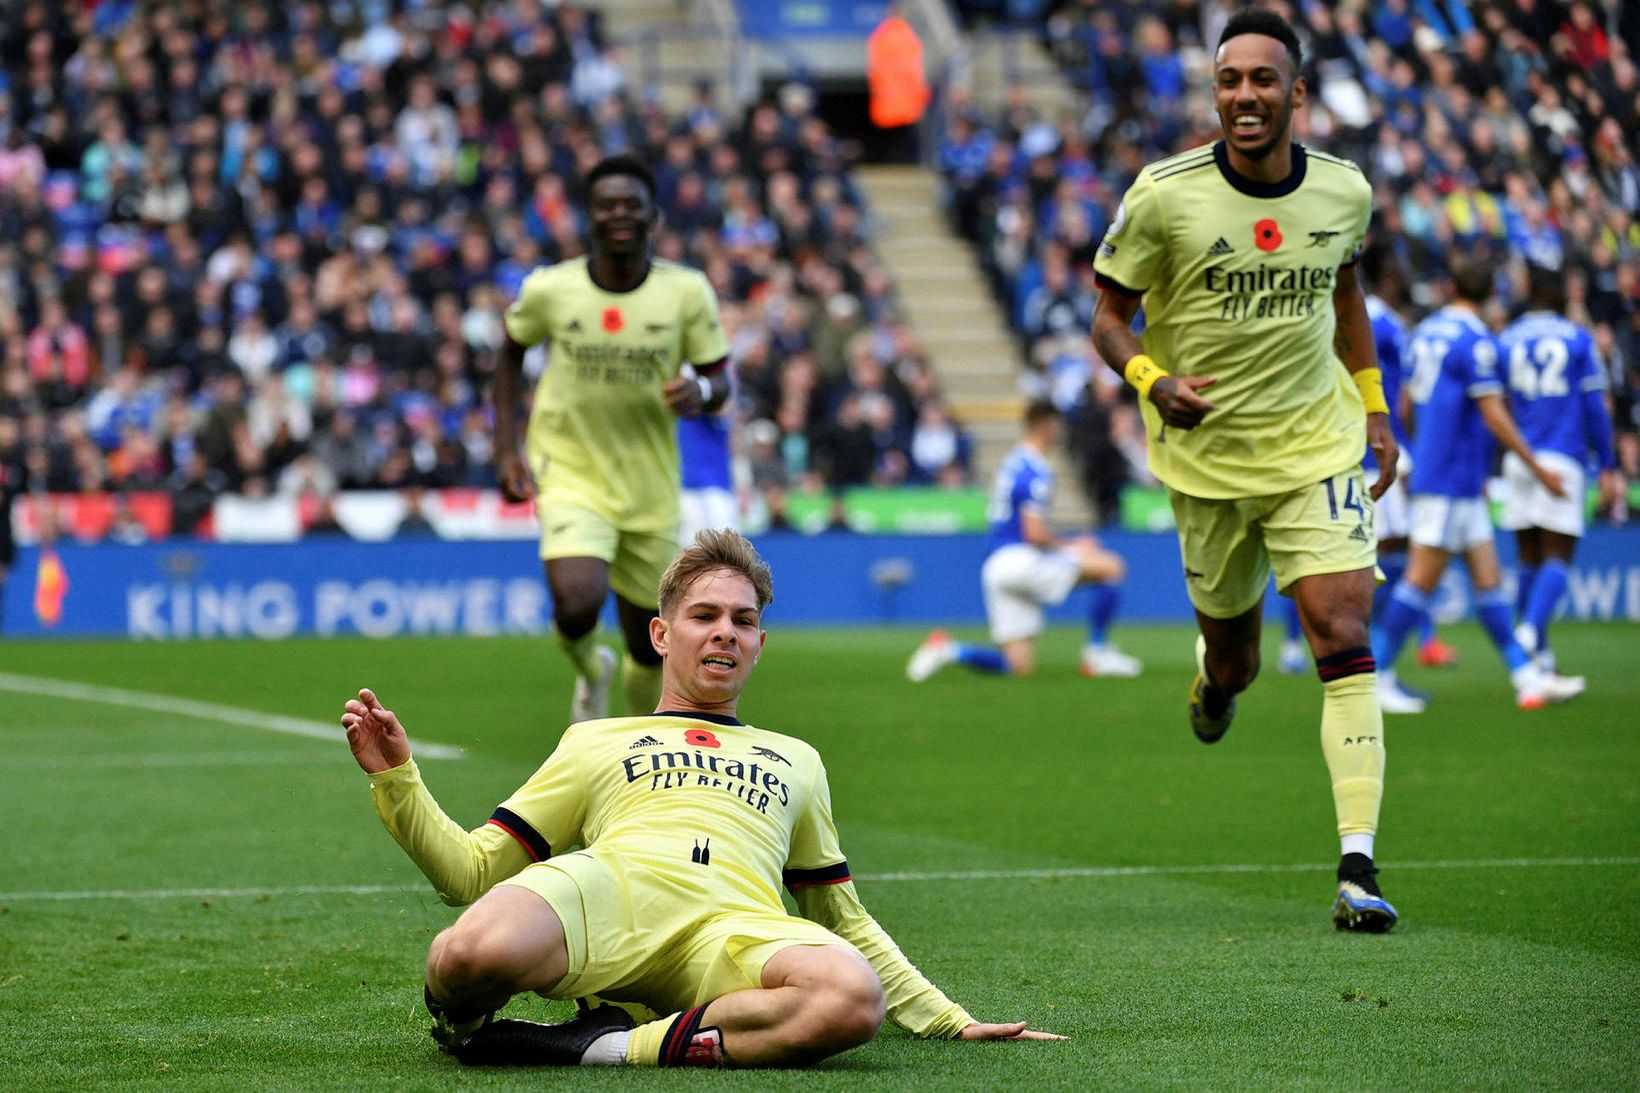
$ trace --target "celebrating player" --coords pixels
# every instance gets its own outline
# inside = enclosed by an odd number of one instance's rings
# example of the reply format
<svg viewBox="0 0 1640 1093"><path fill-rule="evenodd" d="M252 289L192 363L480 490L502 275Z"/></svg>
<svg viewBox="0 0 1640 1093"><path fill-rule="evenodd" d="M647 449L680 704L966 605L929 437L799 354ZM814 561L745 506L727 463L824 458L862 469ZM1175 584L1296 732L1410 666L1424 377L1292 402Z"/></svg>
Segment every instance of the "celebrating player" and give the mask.
<svg viewBox="0 0 1640 1093"><path fill-rule="evenodd" d="M1400 689L1393 668L1408 632L1415 626L1453 555L1464 557L1473 589L1476 615L1505 662L1521 708L1534 708L1575 696L1584 688L1582 678L1562 678L1538 667L1513 636L1485 493L1495 436L1552 496L1565 497L1565 485L1559 473L1539 460L1516 427L1504 400L1497 372L1498 350L1478 312L1490 295L1492 274L1484 260L1464 259L1455 264L1450 277L1453 300L1415 327L1410 341L1413 466L1410 549L1407 571L1395 589L1377 635L1376 658L1383 669L1378 681L1384 711L1394 713L1422 713L1425 701Z"/></svg>
<svg viewBox="0 0 1640 1093"><path fill-rule="evenodd" d="M1223 139L1145 167L1126 194L1094 262L1101 291L1092 327L1099 352L1136 387L1149 436L1149 468L1166 485L1177 521L1187 585L1201 631L1188 717L1198 740L1213 744L1231 727L1236 697L1258 674L1262 603L1272 566L1280 592L1294 597L1323 687L1321 740L1332 783L1341 852L1332 916L1337 928L1382 932L1398 918L1377 887L1372 854L1383 788L1385 750L1368 629L1376 560L1372 502L1393 482L1397 457L1368 317L1353 265L1371 216L1371 188L1356 166L1290 141L1291 115L1305 100L1299 43L1289 24L1268 9L1242 9L1227 21L1215 54L1214 97ZM1380 467L1369 497L1359 462L1369 443ZM1130 326L1142 299L1147 325L1141 341Z"/></svg>
<svg viewBox="0 0 1640 1093"><path fill-rule="evenodd" d="M1061 1039L1017 1024L979 1024L919 973L860 903L833 824L825 767L810 744L736 720L738 697L765 648L761 614L773 597L769 570L747 541L733 531L706 531L674 560L662 577L651 639L662 660L663 691L656 714L573 724L544 765L477 830L465 831L441 811L420 779L403 727L368 689L348 702L342 719L356 760L368 774L378 816L449 904L474 904L434 940L428 955L426 997L439 1044L467 1064L771 1066L807 1063L870 1041L886 1015L921 1037L975 1039ZM491 1017L514 995L528 990L559 999L598 997L620 1005L584 1005L577 1018L555 1025ZM803 918L786 913L778 893L782 884L793 893ZM625 1005L664 1016L635 1025Z"/></svg>
<svg viewBox="0 0 1640 1093"><path fill-rule="evenodd" d="M1547 627L1567 589L1567 570L1585 526L1584 468L1591 450L1597 460L1600 504L1609 504L1619 488L1606 395L1606 372L1588 332L1560 315L1565 299L1560 271L1530 266L1528 311L1506 330L1500 340L1512 410L1524 440L1561 479L1565 496L1551 495L1513 451L1504 456L1505 499L1500 522L1505 529L1515 531L1520 565L1516 638L1546 671L1555 670Z"/></svg>
<svg viewBox="0 0 1640 1093"><path fill-rule="evenodd" d="M989 551L980 574L994 647L953 641L943 630L932 633L913 654L906 669L909 680L921 682L952 662L992 674L1029 675L1036 669L1035 640L1043 627L1043 607L1060 604L1078 585L1093 585L1088 641L1081 653L1081 671L1088 676L1137 676L1142 663L1108 643L1108 630L1119 601L1119 584L1126 572L1122 559L1089 535L1062 542L1047 524L1055 477L1046 457L1059 440L1062 416L1052 402L1036 401L1026 408L1023 439L1000 464L991 493Z"/></svg>
<svg viewBox="0 0 1640 1093"><path fill-rule="evenodd" d="M654 180L646 165L622 154L598 162L585 177L591 254L532 272L505 316L506 340L498 362L494 395L496 468L504 496L515 501L534 495L542 529L540 549L551 594L555 634L578 673L570 719L580 721L605 716L616 656L595 638L599 615L612 588L627 650L624 679L629 711L651 710L659 691L659 660L648 638L659 575L677 551L679 457L673 417L714 411L728 398L727 349L712 289L703 274L650 256L649 239L657 220ZM551 361L537 387L527 429L528 467L521 458L513 421L522 362L528 348L544 340L551 345ZM692 363L695 377L680 375L683 363Z"/></svg>

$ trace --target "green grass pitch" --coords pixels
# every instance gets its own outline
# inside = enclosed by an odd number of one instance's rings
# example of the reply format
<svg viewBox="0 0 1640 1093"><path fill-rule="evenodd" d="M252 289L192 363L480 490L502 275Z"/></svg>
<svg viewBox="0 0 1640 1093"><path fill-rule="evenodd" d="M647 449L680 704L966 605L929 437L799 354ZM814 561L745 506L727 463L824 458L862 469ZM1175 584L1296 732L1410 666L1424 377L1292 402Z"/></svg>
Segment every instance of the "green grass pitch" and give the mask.
<svg viewBox="0 0 1640 1093"><path fill-rule="evenodd" d="M478 824L550 751L568 704L568 671L549 639L318 641L260 644L3 643L0 654L0 1088L298 1088L590 1087L884 1088L1634 1087L1640 1066L1640 627L1563 625L1555 633L1563 667L1589 675L1589 694L1563 708L1516 712L1499 665L1476 628L1452 628L1464 662L1454 671L1403 673L1435 696L1429 714L1389 721L1389 781L1377 858L1403 923L1388 937L1338 935L1327 918L1337 844L1318 734L1318 684L1266 671L1222 744L1197 745L1183 717L1192 638L1184 628L1127 627L1123 641L1148 664L1142 679L1089 681L1075 675L1076 631L1051 632L1036 679L1012 682L949 670L920 687L904 682L903 661L921 635L906 629L782 631L776 607L769 650L741 708L745 720L809 739L826 755L842 839L867 904L922 970L979 1017L1021 1019L1073 1037L1068 1043L924 1044L896 1030L811 1072L747 1074L465 1072L433 1048L420 1002L422 963L431 935L453 919L378 825L344 742L268 731L257 712L333 724L345 696L373 685L419 740L468 748L464 758L422 764L438 799L462 823ZM238 707L247 715L209 717L17 689L25 675ZM557 1020L567 1009L528 997L508 1013Z"/></svg>

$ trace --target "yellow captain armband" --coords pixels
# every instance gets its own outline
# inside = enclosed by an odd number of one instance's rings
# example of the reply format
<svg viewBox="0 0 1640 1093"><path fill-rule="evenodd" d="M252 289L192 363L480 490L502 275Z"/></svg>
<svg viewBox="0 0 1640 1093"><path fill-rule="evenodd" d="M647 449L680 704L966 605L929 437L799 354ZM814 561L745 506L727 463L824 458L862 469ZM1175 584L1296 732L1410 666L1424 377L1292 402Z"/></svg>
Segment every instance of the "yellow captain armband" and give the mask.
<svg viewBox="0 0 1640 1093"><path fill-rule="evenodd" d="M1130 359L1124 368L1124 377L1129 384L1135 388L1141 398L1148 398L1151 389L1158 380L1169 375L1167 371L1156 364L1148 355L1140 354Z"/></svg>
<svg viewBox="0 0 1640 1093"><path fill-rule="evenodd" d="M1381 371L1377 366L1352 372L1351 376L1357 387L1368 414L1380 413L1385 414L1390 412L1385 396Z"/></svg>

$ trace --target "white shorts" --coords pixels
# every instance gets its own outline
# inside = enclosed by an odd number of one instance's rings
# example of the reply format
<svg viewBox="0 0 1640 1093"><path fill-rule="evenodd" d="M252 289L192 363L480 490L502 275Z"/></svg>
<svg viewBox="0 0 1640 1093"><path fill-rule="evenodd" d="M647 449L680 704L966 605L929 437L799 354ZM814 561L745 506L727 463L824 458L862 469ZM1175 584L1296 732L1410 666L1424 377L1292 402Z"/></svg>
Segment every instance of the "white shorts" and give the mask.
<svg viewBox="0 0 1640 1093"><path fill-rule="evenodd" d="M709 528L718 529L725 528L738 529L739 524L735 494L731 490L714 487L710 488L683 490L680 495L680 546L690 546L698 532Z"/></svg>
<svg viewBox="0 0 1640 1093"><path fill-rule="evenodd" d="M1548 491L1519 457L1512 452L1506 453L1503 461L1504 495L1499 525L1506 530L1517 531L1529 528L1541 528L1580 538L1585 532L1585 469L1576 461L1558 452L1545 451L1537 453L1538 462L1561 476L1565 497L1556 497Z"/></svg>
<svg viewBox="0 0 1640 1093"><path fill-rule="evenodd" d="M1451 554L1463 554L1473 546L1493 541L1493 529L1487 502L1484 497L1457 498L1440 495L1412 495L1410 507L1410 542L1416 545L1441 549Z"/></svg>
<svg viewBox="0 0 1640 1093"><path fill-rule="evenodd" d="M1080 574L1080 563L1070 551L1048 551L1020 543L999 548L987 558L982 568L982 585L992 641L1003 643L1037 636L1043 628L1043 607L1060 604L1077 585Z"/></svg>
<svg viewBox="0 0 1640 1093"><path fill-rule="evenodd" d="M1381 541L1408 538L1410 533L1410 494L1406 486L1412 467L1412 461L1407 448L1401 447L1397 462L1397 477L1383 497L1374 502L1376 540Z"/></svg>

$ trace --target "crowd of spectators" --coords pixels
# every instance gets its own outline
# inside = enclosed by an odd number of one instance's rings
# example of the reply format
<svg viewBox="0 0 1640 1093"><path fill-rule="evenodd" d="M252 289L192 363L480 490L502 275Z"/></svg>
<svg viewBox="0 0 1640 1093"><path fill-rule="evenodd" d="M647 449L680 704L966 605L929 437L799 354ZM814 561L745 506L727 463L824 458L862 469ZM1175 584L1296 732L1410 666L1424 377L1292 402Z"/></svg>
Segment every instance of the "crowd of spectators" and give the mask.
<svg viewBox="0 0 1640 1093"><path fill-rule="evenodd" d="M1392 302L1412 321L1439 303L1437 285L1450 253L1484 251L1497 257L1498 296L1490 318L1498 324L1523 303L1526 262L1563 269L1572 318L1591 327L1611 373L1623 472L1631 482L1640 476L1640 88L1640 5L1614 0L1305 0L1279 5L1304 39L1309 105L1294 121L1300 137L1361 164L1376 190L1374 241L1406 287ZM1101 513L1110 513L1124 482L1145 480L1142 436L1130 394L1098 360L1086 335L1095 293L1090 270L1095 249L1122 194L1146 162L1218 138L1210 97L1211 47L1235 5L1226 0L1070 0L1038 24L1067 77L1086 94L1087 112L1072 118L1041 117L1026 86L1012 87L1000 111L981 115L958 89L945 100L945 132L938 153L955 227L974 241L1032 362L1022 381L1072 410L1087 491Z"/></svg>
<svg viewBox="0 0 1640 1093"><path fill-rule="evenodd" d="M582 253L584 225L577 179L604 154L633 150L655 166L664 218L656 253L703 268L718 291L738 373L745 475L778 514L784 490L965 481L967 445L942 406L926 359L897 312L892 283L874 254L845 148L815 113L813 95L797 85L732 117L705 90L681 118L629 87L596 13L570 0L296 0L290 4L115 0L69 5L17 0L0 15L0 461L23 469L24 489L49 492L168 491L178 498L177 530L187 532L218 494L323 496L335 490L493 485L488 392L504 309L530 268ZM551 366L539 351L528 368Z"/></svg>

